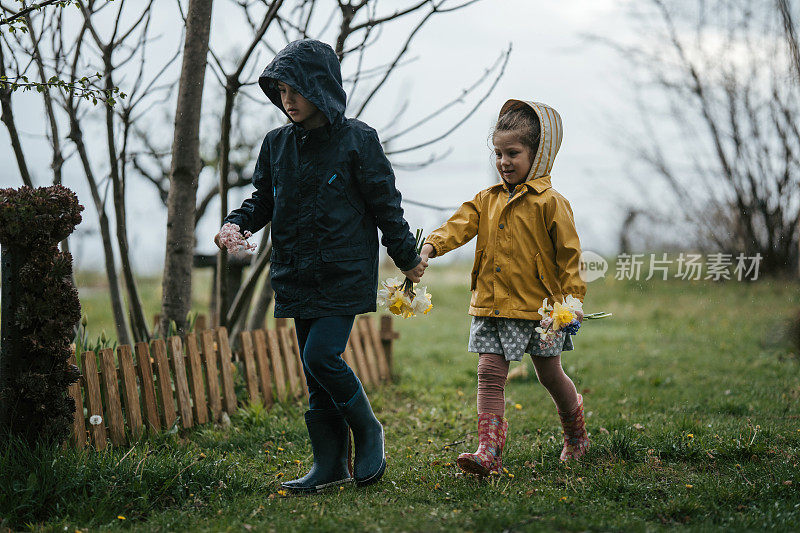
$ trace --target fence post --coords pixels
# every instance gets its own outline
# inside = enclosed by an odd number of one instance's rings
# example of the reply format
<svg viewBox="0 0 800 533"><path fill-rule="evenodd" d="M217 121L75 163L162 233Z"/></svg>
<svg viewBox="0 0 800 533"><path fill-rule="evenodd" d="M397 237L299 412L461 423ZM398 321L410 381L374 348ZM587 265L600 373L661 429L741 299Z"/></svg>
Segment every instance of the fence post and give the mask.
<svg viewBox="0 0 800 533"><path fill-rule="evenodd" d="M389 379L394 379L393 353L393 344L396 339L399 338L399 333L393 330L393 320L391 315L385 314L381 316L380 336L387 362L389 374Z"/></svg>

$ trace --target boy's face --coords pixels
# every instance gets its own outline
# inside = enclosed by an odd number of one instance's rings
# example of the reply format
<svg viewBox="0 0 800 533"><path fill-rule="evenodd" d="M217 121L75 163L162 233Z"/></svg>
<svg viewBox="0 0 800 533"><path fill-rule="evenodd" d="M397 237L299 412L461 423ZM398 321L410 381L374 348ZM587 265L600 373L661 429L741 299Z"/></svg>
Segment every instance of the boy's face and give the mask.
<svg viewBox="0 0 800 533"><path fill-rule="evenodd" d="M532 165L530 150L521 143L518 135L512 131L501 131L495 133L493 141L495 149L496 166L498 171L505 180L512 185L516 185L525 181Z"/></svg>
<svg viewBox="0 0 800 533"><path fill-rule="evenodd" d="M277 85L280 95L282 104L286 112L294 122L299 123L307 129L312 129L324 125L327 121L323 113L315 106L289 85L279 81Z"/></svg>

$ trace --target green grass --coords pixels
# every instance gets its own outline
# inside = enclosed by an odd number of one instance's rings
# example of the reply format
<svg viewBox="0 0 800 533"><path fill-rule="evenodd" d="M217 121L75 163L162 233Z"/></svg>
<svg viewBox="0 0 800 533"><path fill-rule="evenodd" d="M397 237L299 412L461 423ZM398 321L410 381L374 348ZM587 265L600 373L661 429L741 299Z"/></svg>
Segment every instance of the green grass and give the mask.
<svg viewBox="0 0 800 533"><path fill-rule="evenodd" d="M585 397L587 421L593 445L582 464L560 464L560 428L552 401L533 375L510 381L506 390L509 437L505 461L509 473L483 481L460 475L455 463L456 454L476 447L475 356L466 352L468 287L465 268L435 266L425 275L436 306L427 317L395 322L401 333L394 352L398 382L371 394L375 411L386 427L389 468L381 484L361 490L350 486L314 497L283 497L277 494L279 480L303 474L312 462L300 403L278 406L268 412L256 406L240 410L229 428L206 426L182 434L157 436L134 447L101 453L8 447L0 452L0 516L5 527L47 530L129 529L143 531L304 531L347 530L419 531L658 530L683 525L699 530L799 530L800 522L800 361L786 337L787 323L800 306L797 282L763 281L756 284L671 281L627 282L603 280L590 284L585 310L614 312L612 319L585 324L575 339L576 351L563 354L564 367ZM82 291L90 326L103 324L101 291ZM150 293L157 293L158 283L149 282ZM157 294L146 294L146 301L157 302Z"/></svg>

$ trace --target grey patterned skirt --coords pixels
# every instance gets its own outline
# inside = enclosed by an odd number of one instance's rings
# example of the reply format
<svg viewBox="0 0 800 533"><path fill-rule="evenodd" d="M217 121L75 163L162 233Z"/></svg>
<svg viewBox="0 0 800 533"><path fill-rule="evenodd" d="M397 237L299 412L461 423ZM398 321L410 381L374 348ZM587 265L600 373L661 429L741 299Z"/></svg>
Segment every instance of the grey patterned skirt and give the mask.
<svg viewBox="0 0 800 533"><path fill-rule="evenodd" d="M476 353L491 353L504 355L507 361L521 361L525 352L533 356L546 357L552 357L558 355L563 351L569 351L574 350L571 335L562 330L556 333L554 340L544 349L540 348L539 335L534 331L540 321L520 319L484 317L472 317L468 347L468 351Z"/></svg>

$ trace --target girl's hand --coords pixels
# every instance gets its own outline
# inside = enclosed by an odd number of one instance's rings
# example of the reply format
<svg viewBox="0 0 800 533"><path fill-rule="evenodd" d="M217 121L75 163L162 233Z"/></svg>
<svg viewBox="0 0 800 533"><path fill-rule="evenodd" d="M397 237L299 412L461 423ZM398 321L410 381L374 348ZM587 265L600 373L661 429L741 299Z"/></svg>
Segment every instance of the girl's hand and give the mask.
<svg viewBox="0 0 800 533"><path fill-rule="evenodd" d="M578 323L582 323L584 316L583 312L580 310L576 310L575 312L577 320L580 322Z"/></svg>
<svg viewBox="0 0 800 533"><path fill-rule="evenodd" d="M425 243L422 248L420 254L423 259L426 263L428 259L436 256L436 252L434 247L430 244Z"/></svg>
<svg viewBox="0 0 800 533"><path fill-rule="evenodd" d="M403 274L413 282L418 283L428 265L426 258L427 257L421 256L422 258L420 262L416 267L412 269L407 271L403 271Z"/></svg>

